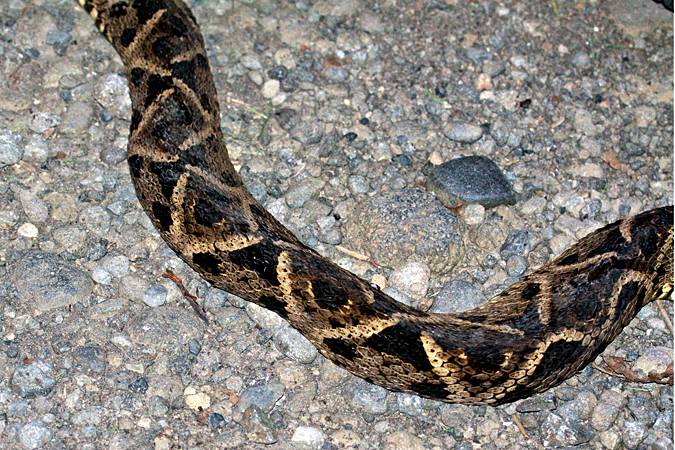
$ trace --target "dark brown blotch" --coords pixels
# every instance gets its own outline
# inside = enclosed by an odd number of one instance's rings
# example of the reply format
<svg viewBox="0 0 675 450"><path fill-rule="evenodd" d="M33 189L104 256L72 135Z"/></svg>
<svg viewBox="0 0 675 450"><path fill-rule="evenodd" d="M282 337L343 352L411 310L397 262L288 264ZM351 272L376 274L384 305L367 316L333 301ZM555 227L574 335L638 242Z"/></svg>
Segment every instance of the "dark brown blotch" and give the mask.
<svg viewBox="0 0 675 450"><path fill-rule="evenodd" d="M150 171L155 174L161 186L162 193L166 200L170 202L175 188L181 175L185 172L185 167L180 161L176 162L159 162L155 161L150 164Z"/></svg>
<svg viewBox="0 0 675 450"><path fill-rule="evenodd" d="M136 11L139 26L142 26L149 20L159 11L168 7L167 2L163 0L136 0L134 3L134 7Z"/></svg>
<svg viewBox="0 0 675 450"><path fill-rule="evenodd" d="M146 73L142 68L138 67L133 67L129 73L129 82L133 85L138 87L142 84L145 73Z"/></svg>
<svg viewBox="0 0 675 450"><path fill-rule="evenodd" d="M170 77L165 77L155 74L151 74L147 80L147 90L145 102L146 107L152 104L155 100L160 94L174 86Z"/></svg>
<svg viewBox="0 0 675 450"><path fill-rule="evenodd" d="M173 55L173 47L169 41L169 38L163 36L158 38L153 42L152 47L152 51L155 57L162 61L170 60Z"/></svg>
<svg viewBox="0 0 675 450"><path fill-rule="evenodd" d="M136 29L134 28L126 28L121 34L119 39L120 43L124 48L128 48L133 42L136 36Z"/></svg>
<svg viewBox="0 0 675 450"><path fill-rule="evenodd" d="M128 6L126 2L117 2L110 7L109 12L109 18L114 19L122 17L126 15Z"/></svg>
<svg viewBox="0 0 675 450"><path fill-rule="evenodd" d="M256 272L261 279L266 281L271 286L279 286L280 283L277 277L277 268L276 268L278 257L281 251L269 241L263 241L260 243L251 245L247 247L230 252L229 257L231 262L246 269Z"/></svg>
<svg viewBox="0 0 675 450"><path fill-rule="evenodd" d="M138 179L141 177L144 165L144 158L139 155L130 155L127 159L128 165L130 170L130 174L133 179Z"/></svg>
<svg viewBox="0 0 675 450"><path fill-rule="evenodd" d="M153 202L151 207L152 209L153 216L159 225L160 231L168 232L173 224L173 220L171 216L171 211L169 207L164 205L159 202Z"/></svg>
<svg viewBox="0 0 675 450"><path fill-rule="evenodd" d="M195 253L192 257L192 262L205 272L216 275L220 273L219 265L221 260L208 253Z"/></svg>
<svg viewBox="0 0 675 450"><path fill-rule="evenodd" d="M133 133L138 127L142 119L142 112L137 109L132 110L132 114L130 126L130 132Z"/></svg>
<svg viewBox="0 0 675 450"><path fill-rule="evenodd" d="M428 359L420 337L419 330L409 322L400 322L389 327L373 335L366 340L367 345L377 351L386 354L395 355L403 361L413 365L417 370L425 372L433 369Z"/></svg>
<svg viewBox="0 0 675 450"><path fill-rule="evenodd" d="M357 352L357 347L355 344L336 338L324 338L323 342L328 348L331 352L341 356L349 360L353 360L359 356Z"/></svg>
<svg viewBox="0 0 675 450"><path fill-rule="evenodd" d="M189 59L184 61L179 61L172 64L172 75L175 79L179 79L189 87L193 91L197 90L195 75L195 63Z"/></svg>

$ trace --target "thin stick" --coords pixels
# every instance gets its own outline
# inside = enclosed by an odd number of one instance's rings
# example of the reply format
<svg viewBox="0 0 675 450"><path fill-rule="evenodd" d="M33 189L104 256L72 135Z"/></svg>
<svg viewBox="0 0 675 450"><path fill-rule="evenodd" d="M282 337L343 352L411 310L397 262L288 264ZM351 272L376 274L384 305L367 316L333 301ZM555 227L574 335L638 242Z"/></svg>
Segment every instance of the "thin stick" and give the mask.
<svg viewBox="0 0 675 450"><path fill-rule="evenodd" d="M187 289L183 284L181 279L170 270L166 268L166 270L162 277L167 278L173 281L177 286L181 292L183 296L187 299L190 305L199 318L207 324L210 323L205 309L196 302L197 298L189 293Z"/></svg>
<svg viewBox="0 0 675 450"><path fill-rule="evenodd" d="M674 334L673 325L667 312L661 300L657 298L656 303L658 308L664 320L672 335Z"/></svg>
<svg viewBox="0 0 675 450"><path fill-rule="evenodd" d="M518 417L517 414L512 414L512 419L525 439L530 440L531 439L527 432L526 431L522 423Z"/></svg>

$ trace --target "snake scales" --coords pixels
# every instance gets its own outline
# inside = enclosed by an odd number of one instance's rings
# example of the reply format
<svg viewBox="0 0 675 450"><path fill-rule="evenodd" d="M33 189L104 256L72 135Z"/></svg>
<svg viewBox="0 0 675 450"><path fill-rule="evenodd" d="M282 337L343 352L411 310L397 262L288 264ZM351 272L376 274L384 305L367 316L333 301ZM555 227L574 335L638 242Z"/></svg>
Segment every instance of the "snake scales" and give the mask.
<svg viewBox="0 0 675 450"><path fill-rule="evenodd" d="M667 206L614 223L584 238L551 263L542 267L477 309L459 314L429 314L395 302L375 287L319 256L280 224L250 195L228 157L220 126L219 104L200 31L193 15L180 0L79 0L122 58L129 84L133 110L128 148L128 165L141 204L168 245L205 279L216 286L278 313L312 342L323 355L358 376L389 389L449 402L496 405L520 399L556 386L592 361L620 332L645 304L671 294L673 282L673 208Z"/></svg>

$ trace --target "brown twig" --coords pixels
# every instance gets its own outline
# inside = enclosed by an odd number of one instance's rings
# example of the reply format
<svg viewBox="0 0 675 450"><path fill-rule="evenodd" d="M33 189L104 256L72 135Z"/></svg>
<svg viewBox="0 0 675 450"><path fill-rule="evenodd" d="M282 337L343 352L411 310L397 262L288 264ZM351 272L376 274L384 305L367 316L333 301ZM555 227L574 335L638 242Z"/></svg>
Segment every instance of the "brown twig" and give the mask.
<svg viewBox="0 0 675 450"><path fill-rule="evenodd" d="M526 440L530 440L531 439L527 432L526 431L522 423L518 417L517 414L512 414L512 419L519 430L523 436Z"/></svg>
<svg viewBox="0 0 675 450"><path fill-rule="evenodd" d="M673 325L670 319L670 317L663 304L661 300L657 298L656 303L658 308L664 320L664 321L669 329L672 336L674 334Z"/></svg>
<svg viewBox="0 0 675 450"><path fill-rule="evenodd" d="M628 367L623 359L615 356L603 356L603 360L607 365L609 372L602 370L602 371L611 375L623 378L630 382L641 383L652 383L673 385L674 371L673 362L670 363L664 371L660 373L650 372L644 377L640 377Z"/></svg>
<svg viewBox="0 0 675 450"><path fill-rule="evenodd" d="M177 286L181 292L183 296L187 299L190 305L200 319L204 321L207 325L209 322L206 309L201 306L197 303L197 297L193 296L182 283L182 280L170 270L166 269L164 274L162 274L162 277L167 278L173 281Z"/></svg>

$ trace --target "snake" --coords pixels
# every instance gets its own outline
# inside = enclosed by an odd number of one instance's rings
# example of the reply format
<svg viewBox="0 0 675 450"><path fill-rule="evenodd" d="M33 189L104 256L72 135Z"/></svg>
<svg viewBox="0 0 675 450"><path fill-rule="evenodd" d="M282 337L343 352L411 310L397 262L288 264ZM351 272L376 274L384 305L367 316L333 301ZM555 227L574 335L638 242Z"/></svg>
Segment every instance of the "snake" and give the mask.
<svg viewBox="0 0 675 450"><path fill-rule="evenodd" d="M179 0L77 0L94 19L96 27L114 47L124 64L132 106L127 154L128 169L141 205L168 246L209 284L275 312L306 337L327 358L357 376L385 388L446 402L474 405L498 405L522 399L552 388L578 372L602 352L646 304L671 295L673 288L673 206L666 206L626 218L588 234L547 265L535 270L480 307L461 313L444 314L421 311L393 300L374 285L335 265L305 245L253 198L229 159L220 124L220 108L202 35L193 13Z"/></svg>

